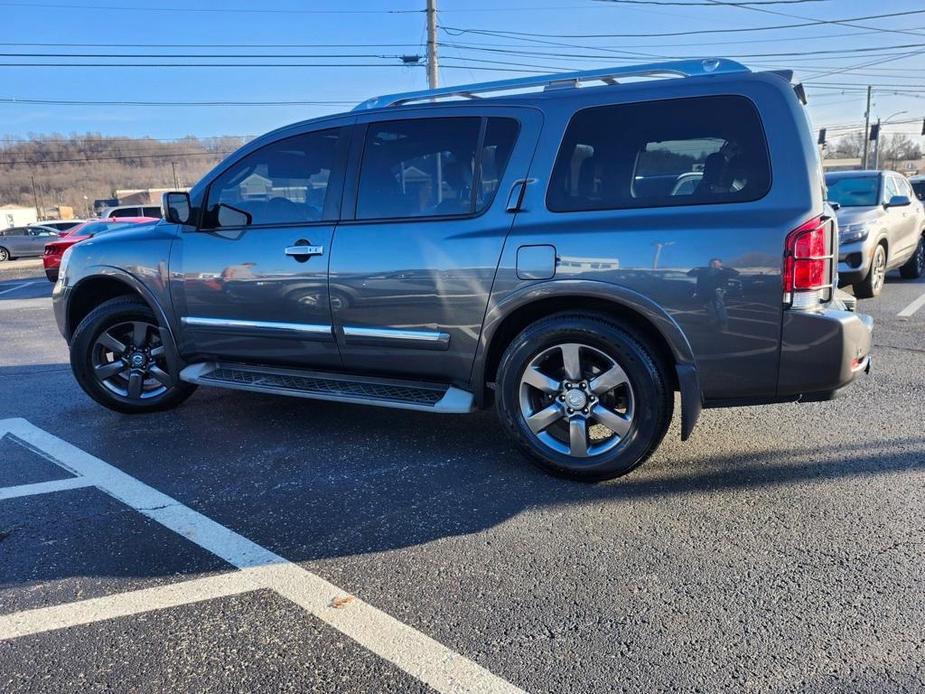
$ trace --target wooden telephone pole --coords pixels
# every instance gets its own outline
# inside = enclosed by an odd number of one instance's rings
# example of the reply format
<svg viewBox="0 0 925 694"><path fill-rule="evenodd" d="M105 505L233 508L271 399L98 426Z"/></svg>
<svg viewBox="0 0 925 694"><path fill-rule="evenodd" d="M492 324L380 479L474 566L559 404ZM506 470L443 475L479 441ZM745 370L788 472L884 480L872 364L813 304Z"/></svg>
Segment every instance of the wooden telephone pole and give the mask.
<svg viewBox="0 0 925 694"><path fill-rule="evenodd" d="M427 18L427 63L428 85L430 89L436 89L439 85L439 71L437 49L437 37L436 32L437 28L436 19L436 0L427 0L426 10Z"/></svg>

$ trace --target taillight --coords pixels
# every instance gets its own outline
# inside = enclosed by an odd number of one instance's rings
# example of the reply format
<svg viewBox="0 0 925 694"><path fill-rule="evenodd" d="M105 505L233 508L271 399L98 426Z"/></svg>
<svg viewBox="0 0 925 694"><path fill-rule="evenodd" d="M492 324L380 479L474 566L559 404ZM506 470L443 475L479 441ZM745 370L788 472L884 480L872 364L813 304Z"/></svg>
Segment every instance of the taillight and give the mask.
<svg viewBox="0 0 925 694"><path fill-rule="evenodd" d="M833 264L833 250L827 221L821 216L807 222L791 232L786 236L783 279L783 301L795 308L810 308L827 299L832 286Z"/></svg>

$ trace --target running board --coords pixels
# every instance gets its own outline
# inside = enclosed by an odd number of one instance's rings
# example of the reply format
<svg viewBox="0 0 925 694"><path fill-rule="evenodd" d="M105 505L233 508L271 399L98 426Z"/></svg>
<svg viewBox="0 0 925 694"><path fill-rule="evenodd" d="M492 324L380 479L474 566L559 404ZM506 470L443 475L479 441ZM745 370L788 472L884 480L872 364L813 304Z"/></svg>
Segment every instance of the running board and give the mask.
<svg viewBox="0 0 925 694"><path fill-rule="evenodd" d="M473 410L473 394L455 387L441 384L357 376L274 367L212 362L191 364L181 371L180 379L190 383L271 394L439 413L467 413Z"/></svg>

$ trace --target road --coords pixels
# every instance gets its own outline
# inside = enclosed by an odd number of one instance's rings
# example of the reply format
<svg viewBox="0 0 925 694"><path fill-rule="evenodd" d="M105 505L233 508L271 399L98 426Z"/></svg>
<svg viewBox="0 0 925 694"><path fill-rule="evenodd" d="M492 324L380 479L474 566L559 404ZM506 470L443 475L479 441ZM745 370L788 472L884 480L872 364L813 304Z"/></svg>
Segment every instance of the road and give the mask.
<svg viewBox="0 0 925 694"><path fill-rule="evenodd" d="M925 673L925 308L904 319L896 315L925 292L925 282L891 280L881 298L860 303L876 320L873 371L836 402L705 411L690 441L680 442L677 419L657 455L627 478L589 486L550 478L532 468L504 437L491 413L452 417L200 389L181 409L133 418L100 409L75 384L49 309L50 284L28 270L0 284L0 434L0 487L20 490L0 501L0 686L3 692L130 691L408 691L518 688L533 692L923 692Z"/></svg>

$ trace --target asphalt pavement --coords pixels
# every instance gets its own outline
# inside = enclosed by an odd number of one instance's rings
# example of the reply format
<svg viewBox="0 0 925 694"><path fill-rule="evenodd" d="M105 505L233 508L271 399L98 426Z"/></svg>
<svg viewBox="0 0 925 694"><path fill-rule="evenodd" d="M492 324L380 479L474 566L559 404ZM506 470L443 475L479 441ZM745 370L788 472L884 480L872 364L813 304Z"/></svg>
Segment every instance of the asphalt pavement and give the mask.
<svg viewBox="0 0 925 694"><path fill-rule="evenodd" d="M876 320L873 368L841 399L833 402L705 411L690 441L680 442L677 418L659 452L628 477L594 486L555 479L536 471L504 436L491 413L446 416L281 398L202 388L176 411L144 416L122 416L95 405L76 385L50 311L50 285L34 269L0 270L0 692L316 691L321 692L443 691L620 692L925 692L925 307L905 319L896 315L925 292L925 283L891 278L881 298L859 302Z"/></svg>

